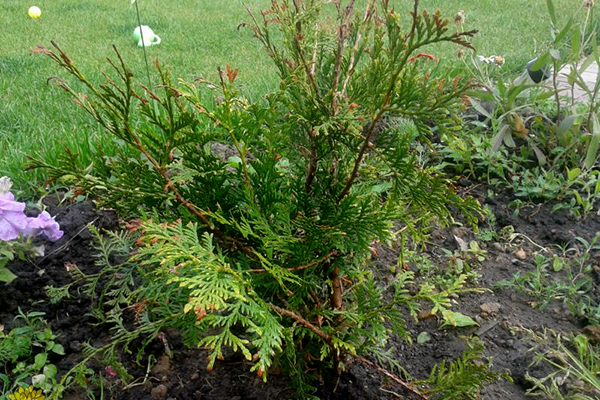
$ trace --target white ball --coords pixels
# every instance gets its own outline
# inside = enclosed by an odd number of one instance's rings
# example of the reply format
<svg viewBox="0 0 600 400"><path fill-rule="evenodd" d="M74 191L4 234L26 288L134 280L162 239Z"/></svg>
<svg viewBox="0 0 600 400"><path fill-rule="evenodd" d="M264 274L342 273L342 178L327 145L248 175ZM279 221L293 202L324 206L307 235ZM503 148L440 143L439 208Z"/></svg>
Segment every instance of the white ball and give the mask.
<svg viewBox="0 0 600 400"><path fill-rule="evenodd" d="M41 10L40 8L36 6L33 6L28 9L28 16L33 19L37 19L40 18L41 14Z"/></svg>

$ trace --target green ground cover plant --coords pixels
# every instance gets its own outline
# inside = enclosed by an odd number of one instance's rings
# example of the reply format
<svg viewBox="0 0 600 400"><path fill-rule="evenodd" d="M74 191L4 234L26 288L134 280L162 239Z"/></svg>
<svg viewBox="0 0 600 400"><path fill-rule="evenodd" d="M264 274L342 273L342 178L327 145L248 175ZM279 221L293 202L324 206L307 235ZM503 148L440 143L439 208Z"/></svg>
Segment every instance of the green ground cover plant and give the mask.
<svg viewBox="0 0 600 400"><path fill-rule="evenodd" d="M543 51L530 66L532 73L546 74L547 82L535 82L525 74L507 73L500 68L504 61L473 56L465 59L465 66L478 83L478 88L469 92L469 102L475 114L466 117L466 133L457 139L448 135L439 149L444 156L443 166L469 177L485 180L489 184L512 191L520 203L556 201L554 211L567 208L576 218L594 212L600 191L597 166L600 131L597 100L600 89L600 82L590 83L584 79L582 74L591 64L600 62L597 33L598 25L595 2L583 1L568 15L566 23L559 22L556 12L556 2L548 0L546 4L553 39L541 46ZM573 95L576 89L586 94L586 99L576 99ZM566 78L562 77L568 67L571 71Z"/></svg>
<svg viewBox="0 0 600 400"><path fill-rule="evenodd" d="M32 381L34 385L47 391L52 391L57 383L58 368L52 363L52 358L66 355L63 346L56 342L56 336L44 318L44 313L36 312L25 314L21 312L15 319L15 326L9 331L4 332L4 327L0 325L0 361L3 369L0 373L0 381L2 385L0 389L0 397L4 398L21 386L25 386L28 381ZM13 366L12 370L7 369L9 365Z"/></svg>

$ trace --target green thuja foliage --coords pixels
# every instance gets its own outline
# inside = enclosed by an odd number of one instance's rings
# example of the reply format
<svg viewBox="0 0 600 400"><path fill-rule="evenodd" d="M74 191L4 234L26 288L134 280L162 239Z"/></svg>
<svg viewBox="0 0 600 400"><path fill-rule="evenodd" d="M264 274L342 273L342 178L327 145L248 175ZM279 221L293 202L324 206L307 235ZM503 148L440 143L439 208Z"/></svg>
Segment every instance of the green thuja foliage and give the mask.
<svg viewBox="0 0 600 400"><path fill-rule="evenodd" d="M501 378L507 379L512 381L508 374L499 374L491 371L491 365L483 358L484 346L482 341L476 337L468 342L469 348L461 357L454 361L449 363L444 361L433 369L428 380L424 381L434 388L429 392L440 400L476 400L480 398L480 391L485 385L493 382Z"/></svg>
<svg viewBox="0 0 600 400"><path fill-rule="evenodd" d="M395 238L394 227L400 224L415 237L435 223L447 224L458 209L470 218L476 204L459 197L445 178L420 163L414 148L417 143L426 145L433 126L437 131L454 128L468 82L446 78L430 55L419 53L421 48L445 41L466 47L473 32L449 32L447 20L438 13L421 12L416 1L407 24L386 0L370 1L360 10L355 1L279 0L247 26L263 44L278 72L281 86L259 103L249 103L236 86L237 70L227 66L216 85L201 79L175 85L166 71L157 63L160 84L151 88L137 82L118 53L113 72L102 85L95 86L58 46L53 50L38 48L83 84L86 93L79 93L64 80L55 80L101 126L120 149L114 154L100 154L94 165L80 166L75 154L67 151L57 166L34 160L33 167L47 167L52 178L65 180L123 213L153 213L153 219L142 226L138 252L125 263L141 284L136 290L121 290L110 314L115 321L135 303L140 330L155 338L164 327L180 327L187 343L205 345L211 352L209 368L223 355L226 347L242 352L265 380L270 367L277 364L293 377L300 397L310 397L316 377L343 368L347 356L373 353L382 354L392 331L404 335L404 311L415 316L421 301L432 301L434 313L451 307L448 295L460 290L463 280L441 294L427 284L419 290L407 290L414 285L410 272L394 278L388 288L377 283L369 263L370 245L375 241L388 242Z"/></svg>

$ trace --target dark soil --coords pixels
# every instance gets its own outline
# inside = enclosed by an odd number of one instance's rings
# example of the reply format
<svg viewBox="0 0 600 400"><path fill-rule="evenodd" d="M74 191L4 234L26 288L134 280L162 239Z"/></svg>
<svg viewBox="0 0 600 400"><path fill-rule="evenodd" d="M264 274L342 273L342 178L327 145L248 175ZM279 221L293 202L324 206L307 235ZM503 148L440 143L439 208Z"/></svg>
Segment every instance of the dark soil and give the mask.
<svg viewBox="0 0 600 400"><path fill-rule="evenodd" d="M483 399L525 399L525 391L529 386L524 374L539 376L544 372L530 367L531 355L526 353L529 346L520 333L511 332L511 327L521 326L538 332L545 328L568 332L580 332L587 323L573 316L560 301L552 303L542 311L531 306L532 299L512 289L496 289L484 292L460 295L455 309L476 319L481 326L461 329L440 329L440 320L430 318L408 326L414 338L426 330L432 339L423 344L409 344L400 340L392 343L401 365L415 378L426 378L433 366L443 360L455 360L467 348L461 336L476 334L485 342L487 356L492 357L495 371L509 371L515 382L499 381L484 390ZM55 305L50 304L44 290L46 286L60 287L73 281L66 265L75 264L85 273L96 272L92 235L87 228L90 223L100 229L119 230L119 221L115 211L96 210L92 202L59 205L57 200L47 199L47 205L65 232L65 236L56 243L46 243L46 256L29 262L14 262L9 267L19 277L13 283L0 285L0 323L8 331L19 308L24 312L43 311L67 354L53 360L64 373L81 358L81 343L102 344L109 338L109 326L94 326L95 319L90 315L90 299L78 294ZM241 358L233 355L218 363L212 372L206 372L206 350L184 348L176 332L166 332L166 339L173 353L173 359L166 357L164 344L158 340L147 348L157 361L144 382L127 390L115 390L112 398L133 400L250 399L286 399L293 397L285 377L270 374L268 384L264 384ZM518 216L514 216L509 197L504 194L488 199L485 188L472 187L468 189L482 204L490 205L496 217L497 231L508 225L531 240L481 244L487 253L486 260L477 269L481 276L473 287L492 288L501 280L511 278L517 271L533 270L533 256L541 247L551 249L556 245L575 245L575 237L581 237L589 241L600 231L600 217L594 214L583 220L574 219L564 211L550 213L552 205L543 205L522 209ZM324 383L319 389L318 396L323 399L342 399L347 400L412 398L400 388L393 385L375 371L353 363L339 379ZM458 246L455 235L467 241L474 237L471 229L456 227L433 232L427 254L441 266L446 261L442 248L453 250ZM374 260L381 280L390 278L389 266L397 264L398 250L381 248ZM146 367L135 364L133 356L123 355L122 363L139 383L146 377ZM498 303L500 309L491 314L482 312L481 304ZM600 278L596 269L596 285L591 297L600 298ZM85 393L71 393L69 399L85 398ZM408 265L414 270L419 274L419 265ZM102 365L90 365L100 371Z"/></svg>
<svg viewBox="0 0 600 400"><path fill-rule="evenodd" d="M494 289L483 293L468 293L460 297L456 310L474 318L481 326L451 331L437 329L438 321L432 320L413 327L412 332L414 337L423 331L429 331L433 338L430 342L416 346L404 345L398 356L405 368L417 377L425 377L435 363L456 358L465 348L464 341L458 337L474 333L484 341L487 355L491 357L496 370L509 372L514 382L501 381L486 388L483 393L483 399L526 399L525 391L532 386L525 378L526 373L538 378L549 372L538 366L531 367L532 354L527 353L529 341L519 333L511 332L512 327L523 327L540 334L546 328L565 333L572 332L579 333L589 322L575 317L563 302L553 301L543 310L532 307L536 300L512 288L502 289L495 288L498 282L511 278L517 273L523 273L534 269L533 256L543 248L555 253L561 245L577 246L576 237L590 241L600 233L600 218L594 214L578 221L563 210L552 213L552 204L525 207L515 216L515 209L509 206L512 199L504 192L492 198L487 197L487 188L474 188L470 194L492 209L496 219L496 231L511 225L515 232L527 236L512 242L480 244L486 251L486 260L478 271L482 276L473 286ZM442 254L440 247L453 250L458 247L454 235L466 240L473 238L472 231L462 228L434 232L436 246L431 246L428 251L434 260ZM598 254L594 254L595 289L588 295L594 299L600 299L600 270L598 266ZM482 311L482 306L495 303L500 305L499 312L490 315ZM551 253L543 252L547 256Z"/></svg>

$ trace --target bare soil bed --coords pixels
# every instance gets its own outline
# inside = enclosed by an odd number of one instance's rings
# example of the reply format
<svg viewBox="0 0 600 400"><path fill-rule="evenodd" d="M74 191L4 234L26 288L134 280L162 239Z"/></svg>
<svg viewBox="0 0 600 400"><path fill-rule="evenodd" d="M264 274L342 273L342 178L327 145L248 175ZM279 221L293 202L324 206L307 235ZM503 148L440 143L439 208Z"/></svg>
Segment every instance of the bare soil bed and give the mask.
<svg viewBox="0 0 600 400"><path fill-rule="evenodd" d="M415 378L426 378L434 364L459 357L466 348L461 336L477 334L486 344L486 355L492 357L495 371L509 371L514 382L500 381L484 389L483 399L526 399L525 392L530 385L525 378L526 372L537 377L547 371L530 366L532 355L526 353L529 347L526 338L511 331L511 327L520 326L540 332L545 328L566 332L580 332L589 322L577 318L559 301L552 302L543 311L531 306L533 299L512 289L494 289L499 281L510 278L517 272L525 273L534 269L533 256L543 248L556 251L556 245L577 246L575 238L580 237L589 241L600 232L600 217L594 214L580 220L571 217L564 210L553 214L551 204L523 208L516 217L507 194L487 197L487 187L465 185L463 189L491 207L495 215L497 231L509 225L529 239L481 243L487 259L477 268L481 278L471 286L491 289L481 293L470 293L459 296L455 309L477 320L480 326L457 329L440 329L440 321L433 317L408 325L414 338L427 331L432 339L422 344L394 341L395 354L405 369ZM90 299L77 294L54 305L48 301L44 288L49 285L59 287L71 282L72 277L65 265L76 264L85 274L97 271L92 236L85 226L92 223L99 229L117 230L120 225L118 216L111 210L96 210L92 201L60 206L57 199L47 198L45 202L65 232L65 236L56 243L46 243L46 256L29 262L14 262L8 266L19 277L13 283L0 285L0 324L9 330L20 307L23 312L42 311L67 352L65 356L55 355L53 361L63 373L82 358L82 343L87 341L96 346L107 342L111 326L93 324L97 321L90 315ZM144 383L123 391L115 381L110 398L121 400L262 399L292 399L287 380L273 371L266 385L252 373L242 358L234 354L217 364L212 372L206 372L206 350L184 348L176 332L164 332L173 356L171 360L165 353L164 343L157 341L148 347L147 354L153 354L157 362L147 376L146 364L137 365L133 356L124 354L122 362L132 375ZM410 394L395 386L376 372L358 364L352 364L342 376L324 383L317 394L321 399L341 399L348 400L412 398ZM459 245L455 235L468 242L475 235L469 227L433 231L426 253L443 269L446 257L442 249L455 250ZM374 260L374 272L383 281L392 277L388 267L397 264L399 250L392 248L379 248ZM590 296L600 300L600 274L595 266L595 286ZM83 392L73 392L67 396L72 399L85 398ZM101 371L103 366L91 362L90 367ZM418 274L420 266L408 264L410 268ZM593 265L599 265L600 258L594 253Z"/></svg>

